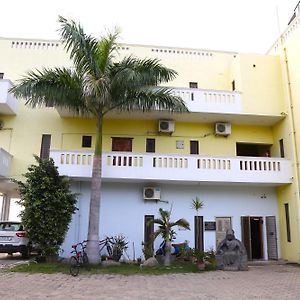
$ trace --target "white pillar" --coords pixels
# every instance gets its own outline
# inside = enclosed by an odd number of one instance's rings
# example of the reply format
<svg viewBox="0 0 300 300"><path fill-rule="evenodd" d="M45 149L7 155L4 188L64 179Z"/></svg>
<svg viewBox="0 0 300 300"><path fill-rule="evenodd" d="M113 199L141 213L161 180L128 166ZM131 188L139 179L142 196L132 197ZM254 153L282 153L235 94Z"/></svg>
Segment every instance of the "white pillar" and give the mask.
<svg viewBox="0 0 300 300"><path fill-rule="evenodd" d="M2 200L2 208L0 214L0 219L1 221L5 221L9 219L10 205L10 201L11 199L8 195L4 194L3 193Z"/></svg>

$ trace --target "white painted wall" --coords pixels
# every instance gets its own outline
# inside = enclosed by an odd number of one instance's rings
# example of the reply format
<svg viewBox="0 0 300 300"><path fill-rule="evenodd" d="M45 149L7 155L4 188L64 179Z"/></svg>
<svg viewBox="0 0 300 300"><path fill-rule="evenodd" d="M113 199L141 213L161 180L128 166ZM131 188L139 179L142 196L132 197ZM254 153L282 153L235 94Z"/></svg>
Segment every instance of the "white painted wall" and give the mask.
<svg viewBox="0 0 300 300"><path fill-rule="evenodd" d="M182 242L187 239L190 243L190 247L194 247L194 237L193 224L196 213L191 207L191 200L197 196L204 202L204 207L199 214L204 216L204 221L214 221L216 217L232 216L232 224L237 238L241 240L241 232L240 217L249 215L265 217L275 215L277 222L277 228L279 228L275 189L270 187L231 186L201 185L167 185L161 184L161 199L170 203L145 202L142 197L142 191L145 184L135 183L103 183L101 210L100 237L122 234L130 241L128 253L131 259L133 258L133 241L135 246L136 258L142 256L141 246L144 236L144 215L148 214L158 216L158 208L169 209L172 205L172 219L185 218L190 222L192 231L177 231L177 235L176 242ZM73 188L75 191L81 193L78 204L79 209L74 217L63 247L66 256L68 256L71 250L71 244L86 239L88 226L89 186L89 182L75 182ZM215 231L204 231L204 249L215 248ZM264 221L264 256L267 260L267 245L265 227ZM157 240L154 246L157 248L161 241ZM260 198L264 194L267 198Z"/></svg>

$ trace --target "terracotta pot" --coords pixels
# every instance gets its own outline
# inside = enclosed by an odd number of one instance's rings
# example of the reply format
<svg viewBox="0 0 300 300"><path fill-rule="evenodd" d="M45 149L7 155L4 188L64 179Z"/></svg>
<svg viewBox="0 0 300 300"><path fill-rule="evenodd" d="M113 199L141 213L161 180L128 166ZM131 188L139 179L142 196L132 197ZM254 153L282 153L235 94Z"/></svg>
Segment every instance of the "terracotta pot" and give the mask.
<svg viewBox="0 0 300 300"><path fill-rule="evenodd" d="M203 262L197 262L197 267L199 271L201 271L205 270L205 263Z"/></svg>

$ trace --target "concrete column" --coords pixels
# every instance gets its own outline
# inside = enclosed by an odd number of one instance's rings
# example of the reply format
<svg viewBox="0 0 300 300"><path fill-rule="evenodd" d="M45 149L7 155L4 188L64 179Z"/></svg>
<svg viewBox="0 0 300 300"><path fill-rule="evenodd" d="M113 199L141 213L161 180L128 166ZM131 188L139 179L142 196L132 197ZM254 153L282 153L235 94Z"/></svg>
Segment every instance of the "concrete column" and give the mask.
<svg viewBox="0 0 300 300"><path fill-rule="evenodd" d="M10 205L11 199L8 195L4 194L3 193L2 204L2 208L0 214L0 219L1 221L5 221L9 219Z"/></svg>

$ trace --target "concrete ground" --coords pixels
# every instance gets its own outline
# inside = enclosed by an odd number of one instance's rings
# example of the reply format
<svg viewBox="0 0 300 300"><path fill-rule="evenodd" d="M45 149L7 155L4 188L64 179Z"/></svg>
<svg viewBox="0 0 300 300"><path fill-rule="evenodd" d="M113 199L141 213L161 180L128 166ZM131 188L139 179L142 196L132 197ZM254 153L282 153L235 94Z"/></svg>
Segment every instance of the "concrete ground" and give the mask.
<svg viewBox="0 0 300 300"><path fill-rule="evenodd" d="M249 267L249 271L241 272L229 272L221 271L192 274L182 274L151 276L93 275L80 275L76 277L63 274L35 274L11 273L0 269L0 299L34 300L39 299L98 299L109 300L114 299L127 300L157 300L161 299L182 300L211 299L285 299L300 299L300 265L259 265ZM9 261L17 262L17 259L1 258L0 265Z"/></svg>

